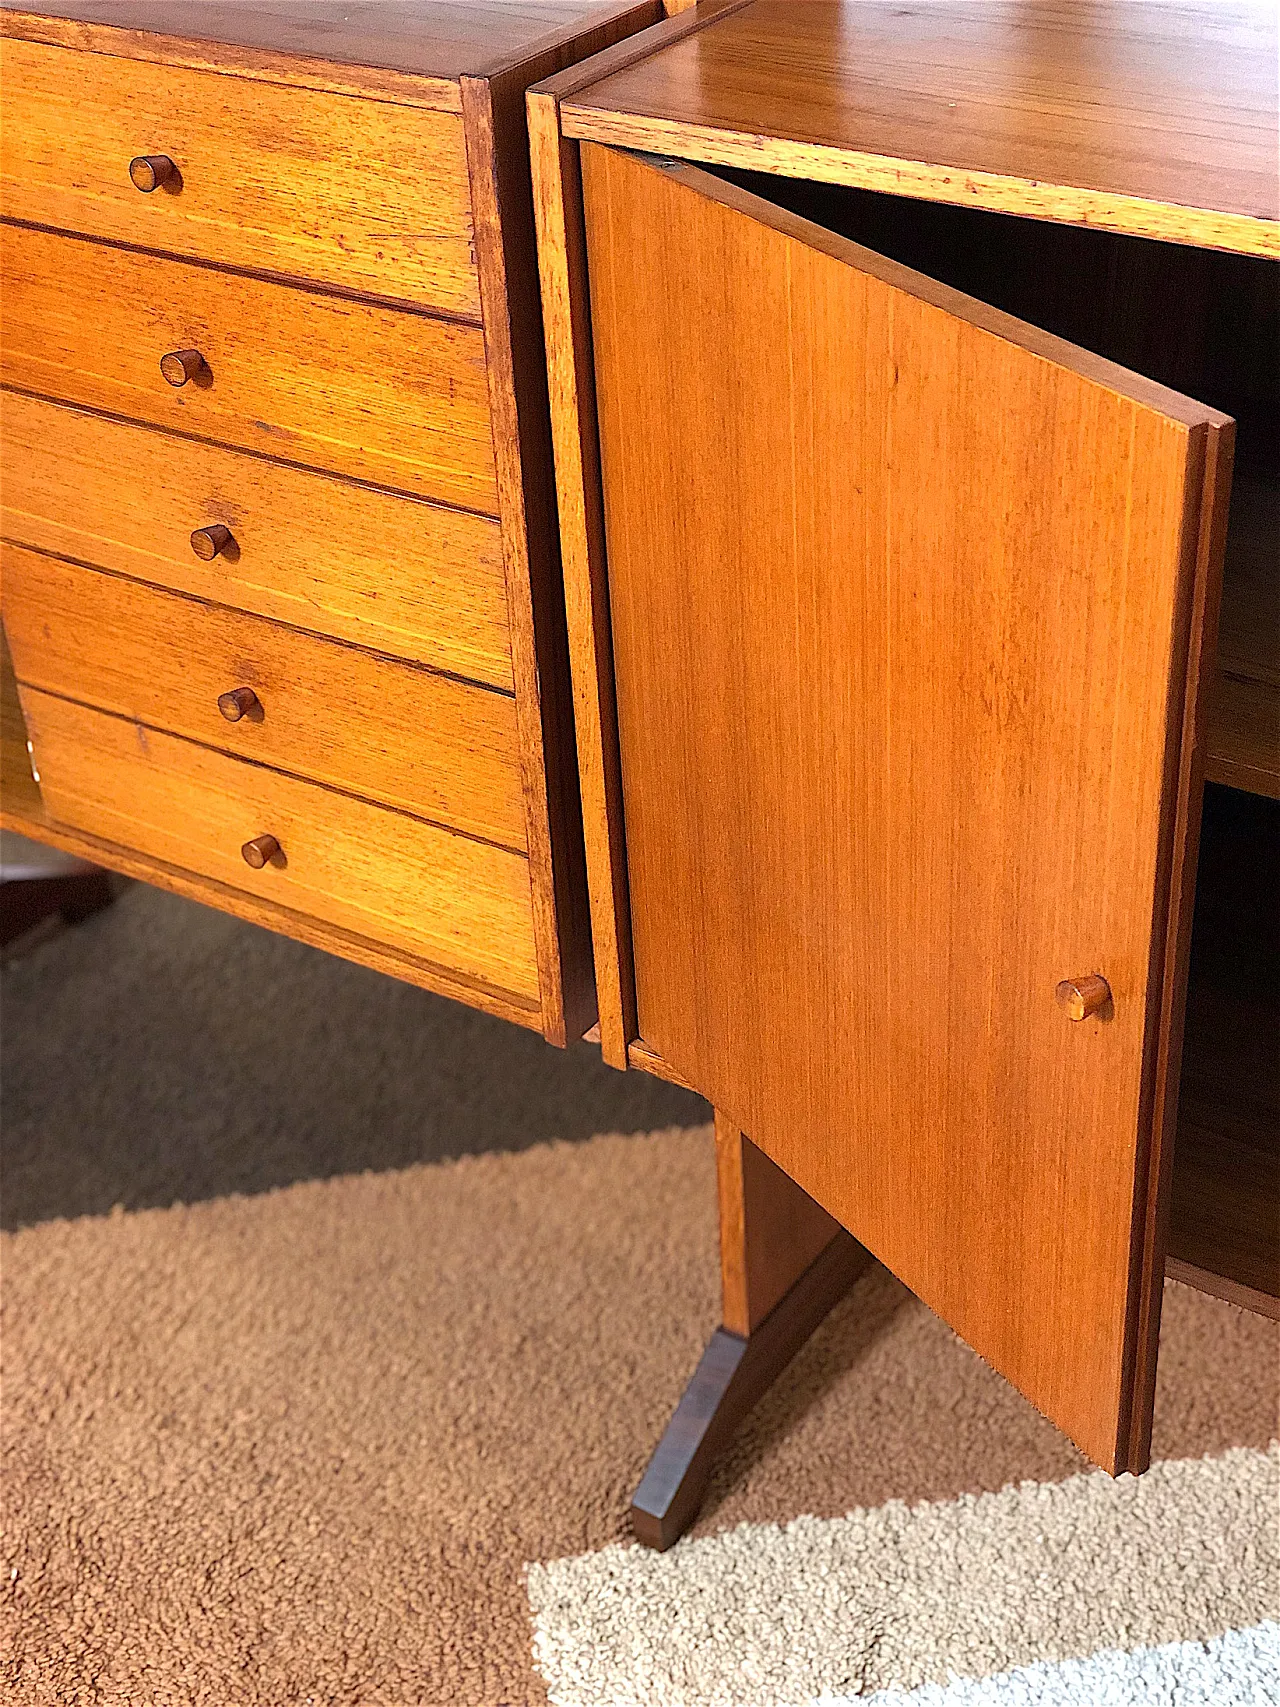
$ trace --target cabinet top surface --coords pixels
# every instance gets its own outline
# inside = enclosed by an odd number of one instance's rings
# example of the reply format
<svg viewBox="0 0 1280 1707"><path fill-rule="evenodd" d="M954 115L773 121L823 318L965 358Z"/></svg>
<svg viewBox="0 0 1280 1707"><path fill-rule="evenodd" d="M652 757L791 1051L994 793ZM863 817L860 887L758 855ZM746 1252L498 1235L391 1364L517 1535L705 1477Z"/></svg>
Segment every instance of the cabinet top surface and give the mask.
<svg viewBox="0 0 1280 1707"><path fill-rule="evenodd" d="M744 0L678 35L667 25L652 33L656 51L613 69L602 59L600 79L564 96L565 133L717 162L849 183L1257 253L1280 253L1276 6L1271 0L828 0Z"/></svg>
<svg viewBox="0 0 1280 1707"><path fill-rule="evenodd" d="M561 39L567 39L611 17L635 11L635 0L40 0L32 5L0 7L2 33L42 36L41 20L173 37L183 40L445 79L490 75ZM60 30L49 39L71 39Z"/></svg>

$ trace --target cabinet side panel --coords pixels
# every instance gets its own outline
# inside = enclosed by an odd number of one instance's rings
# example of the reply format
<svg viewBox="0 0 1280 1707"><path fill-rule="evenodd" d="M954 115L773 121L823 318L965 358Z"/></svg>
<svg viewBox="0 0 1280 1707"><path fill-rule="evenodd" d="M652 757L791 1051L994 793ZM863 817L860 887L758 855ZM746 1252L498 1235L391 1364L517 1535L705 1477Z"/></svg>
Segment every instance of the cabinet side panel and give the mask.
<svg viewBox="0 0 1280 1707"><path fill-rule="evenodd" d="M525 92L532 83L611 46L659 16L657 0L638 0L637 5L597 19L576 35L558 37L487 79L462 77L461 88L483 313L526 798L545 1036L560 1045L581 1037L596 1021L597 1009L551 436Z"/></svg>
<svg viewBox="0 0 1280 1707"><path fill-rule="evenodd" d="M628 1064L628 1044L636 1037L635 1000L605 558L578 147L561 137L555 96L531 91L528 106L561 543L601 1044L604 1060L623 1070Z"/></svg>

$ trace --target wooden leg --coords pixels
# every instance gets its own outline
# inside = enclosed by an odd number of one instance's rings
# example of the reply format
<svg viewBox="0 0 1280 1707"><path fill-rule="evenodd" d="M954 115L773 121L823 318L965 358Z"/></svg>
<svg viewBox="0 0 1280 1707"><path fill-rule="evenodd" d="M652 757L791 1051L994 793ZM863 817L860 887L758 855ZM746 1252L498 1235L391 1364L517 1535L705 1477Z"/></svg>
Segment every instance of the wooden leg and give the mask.
<svg viewBox="0 0 1280 1707"><path fill-rule="evenodd" d="M630 1508L636 1539L659 1550L668 1549L691 1524L702 1502L715 1461L742 1420L870 1261L869 1254L788 1176L717 1112L715 1124L720 1225L723 1316L646 1470Z"/></svg>

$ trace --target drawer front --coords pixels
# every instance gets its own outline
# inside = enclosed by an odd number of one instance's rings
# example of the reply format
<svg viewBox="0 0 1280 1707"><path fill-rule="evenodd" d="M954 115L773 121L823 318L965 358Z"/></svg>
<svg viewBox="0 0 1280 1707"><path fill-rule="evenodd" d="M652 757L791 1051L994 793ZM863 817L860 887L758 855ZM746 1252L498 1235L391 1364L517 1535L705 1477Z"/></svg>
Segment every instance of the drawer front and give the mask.
<svg viewBox="0 0 1280 1707"><path fill-rule="evenodd" d="M462 122L457 115L6 39L0 45L6 125L0 209L8 216L191 257L325 282L478 319L480 310ZM172 162L173 174L147 194L129 176L131 159L150 156Z"/></svg>
<svg viewBox="0 0 1280 1707"><path fill-rule="evenodd" d="M12 393L0 394L0 532L7 538L413 660L510 691L514 688L499 526L495 521ZM194 554L192 531L221 525L232 535L210 562Z"/></svg>
<svg viewBox="0 0 1280 1707"><path fill-rule="evenodd" d="M521 856L376 806L29 688L21 689L22 704L46 811L65 824L434 962L526 999L538 999L528 862ZM276 838L282 853L261 869L252 869L239 850L264 834Z"/></svg>
<svg viewBox="0 0 1280 1707"><path fill-rule="evenodd" d="M497 502L483 339L479 329L40 231L5 224L1 229L4 321L0 371L7 384L495 515ZM203 365L185 384L168 384L159 365L167 353L198 351Z"/></svg>
<svg viewBox="0 0 1280 1707"><path fill-rule="evenodd" d="M384 803L524 852L527 843L513 697L247 615L6 544L1 549L4 622L19 681ZM246 688L256 699L245 711L219 698Z"/></svg>

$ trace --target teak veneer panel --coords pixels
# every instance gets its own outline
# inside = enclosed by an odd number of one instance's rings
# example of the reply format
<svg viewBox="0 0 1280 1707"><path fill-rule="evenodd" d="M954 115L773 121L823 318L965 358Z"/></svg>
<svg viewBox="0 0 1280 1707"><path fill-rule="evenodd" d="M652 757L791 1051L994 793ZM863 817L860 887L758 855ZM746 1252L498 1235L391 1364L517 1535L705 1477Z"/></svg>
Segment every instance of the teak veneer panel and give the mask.
<svg viewBox="0 0 1280 1707"><path fill-rule="evenodd" d="M532 192L551 422L551 446L543 442L542 459L553 446L572 694L572 724L560 739L576 746L595 982L596 1035L606 1062L623 1069L636 1034L614 694L611 667L591 345L577 144L561 137L559 107L560 96L594 80L601 71L649 54L654 46L710 24L726 7L745 0L703 0L699 8L667 0L667 17L649 29L614 42L592 58L551 76L552 66L542 69L547 81L528 91L526 101Z"/></svg>
<svg viewBox="0 0 1280 1707"><path fill-rule="evenodd" d="M614 692L610 644L594 384L577 144L562 139L555 96L534 90L527 97L541 298L544 327L569 651L598 1019L596 1034L606 1063L625 1070L629 1040L635 1035L634 995Z"/></svg>
<svg viewBox="0 0 1280 1707"><path fill-rule="evenodd" d="M0 548L5 626L19 682L360 795L523 852L526 832L513 698L291 628L6 544ZM218 709L219 696L239 687L252 688L260 704L256 713L229 722Z"/></svg>
<svg viewBox="0 0 1280 1707"><path fill-rule="evenodd" d="M0 394L0 534L11 540L435 667L510 692L513 686L507 598L498 521L7 391ZM191 532L215 524L229 528L235 544L209 563L193 554Z"/></svg>
<svg viewBox="0 0 1280 1707"><path fill-rule="evenodd" d="M1229 484L1232 424L1220 416L696 171L582 146L639 1034L1101 1464L1141 1468L1164 1252L1152 1185L1168 1158L1198 805L1194 744L1201 644L1211 633ZM1101 1016L1073 1025L1054 1000L1057 981L1098 970L1114 995Z"/></svg>
<svg viewBox="0 0 1280 1707"><path fill-rule="evenodd" d="M815 1259L840 1232L840 1225L722 1115L717 1114L714 1126L720 1227L722 1326L746 1338L758 1328Z"/></svg>
<svg viewBox="0 0 1280 1707"><path fill-rule="evenodd" d="M525 94L528 83L561 70L574 56L605 49L659 15L655 0L644 0L622 12L605 12L571 44L549 43L534 57L486 81L464 77L461 84L489 369L499 504L512 617L511 641L528 805L528 837L546 1036L557 1043L581 1037L597 1017L569 667L535 244Z"/></svg>
<svg viewBox="0 0 1280 1707"><path fill-rule="evenodd" d="M1276 10L1270 0L1242 0L1227 7L1212 0L1130 0L1108 7L1077 0L941 0L912 8L865 0L755 0L596 81L564 101L564 134L651 152L834 182L1256 254L1280 254Z"/></svg>
<svg viewBox="0 0 1280 1707"><path fill-rule="evenodd" d="M522 856L107 714L25 688L21 700L46 813L57 822L382 943L416 954L530 1001L538 997L527 862ZM274 835L284 849L285 863L254 871L239 852L245 842L264 833Z"/></svg>
<svg viewBox="0 0 1280 1707"><path fill-rule="evenodd" d="M479 302L461 117L349 97L12 40L0 40L0 72L6 97L0 211L10 217L181 255L340 286L478 320ZM127 174L132 157L165 154L179 169L181 185L139 194Z"/></svg>
<svg viewBox="0 0 1280 1707"><path fill-rule="evenodd" d="M103 52L149 53L217 71L300 82L458 110L459 77L487 78L556 49L591 53L590 36L636 9L616 0L200 0L198 7L171 0L44 0L37 12L8 7L0 15L6 33ZM668 9L677 10L690 0L676 0Z"/></svg>
<svg viewBox="0 0 1280 1707"><path fill-rule="evenodd" d="M0 375L11 386L374 482L495 515L497 498L483 333L478 328L16 225L0 225L3 289ZM198 349L212 378L171 387L159 370L163 354Z"/></svg>

